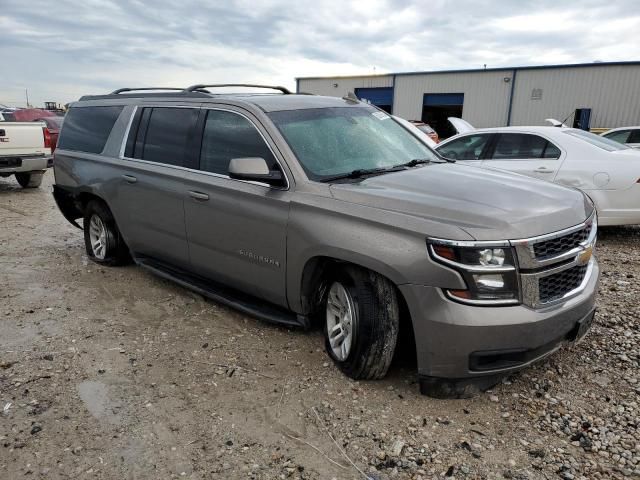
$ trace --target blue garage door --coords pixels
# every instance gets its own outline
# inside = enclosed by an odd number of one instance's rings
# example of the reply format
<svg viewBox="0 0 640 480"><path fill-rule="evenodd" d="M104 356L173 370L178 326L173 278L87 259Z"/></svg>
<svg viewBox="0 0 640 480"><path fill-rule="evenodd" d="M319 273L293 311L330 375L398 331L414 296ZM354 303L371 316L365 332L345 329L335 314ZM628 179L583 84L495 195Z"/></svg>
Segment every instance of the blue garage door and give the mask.
<svg viewBox="0 0 640 480"><path fill-rule="evenodd" d="M432 93L430 94L424 94L423 103L424 106L438 106L459 105L463 105L464 101L464 93Z"/></svg>
<svg viewBox="0 0 640 480"><path fill-rule="evenodd" d="M393 106L393 87L381 87L379 88L355 88L355 95L362 100L366 99L366 100L375 105Z"/></svg>

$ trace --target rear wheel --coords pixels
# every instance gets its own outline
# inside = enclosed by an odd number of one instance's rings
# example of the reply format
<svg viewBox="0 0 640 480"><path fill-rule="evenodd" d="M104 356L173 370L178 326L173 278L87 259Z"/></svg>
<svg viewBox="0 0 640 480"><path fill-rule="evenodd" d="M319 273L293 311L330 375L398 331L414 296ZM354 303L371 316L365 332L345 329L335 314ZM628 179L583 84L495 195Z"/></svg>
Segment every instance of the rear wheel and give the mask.
<svg viewBox="0 0 640 480"><path fill-rule="evenodd" d="M96 263L114 266L129 263L130 259L128 249L122 238L111 213L107 206L102 201L92 200L86 205L83 222L85 245L88 257Z"/></svg>
<svg viewBox="0 0 640 480"><path fill-rule="evenodd" d="M22 188L36 188L41 185L44 172L21 172L15 174L16 179Z"/></svg>
<svg viewBox="0 0 640 480"><path fill-rule="evenodd" d="M399 308L396 290L393 284L384 277L374 272L356 267L346 267L338 272L328 284L325 302L326 315L325 328L325 343L328 354L347 376L356 379L379 379L385 376L391 363L395 350L399 326Z"/></svg>

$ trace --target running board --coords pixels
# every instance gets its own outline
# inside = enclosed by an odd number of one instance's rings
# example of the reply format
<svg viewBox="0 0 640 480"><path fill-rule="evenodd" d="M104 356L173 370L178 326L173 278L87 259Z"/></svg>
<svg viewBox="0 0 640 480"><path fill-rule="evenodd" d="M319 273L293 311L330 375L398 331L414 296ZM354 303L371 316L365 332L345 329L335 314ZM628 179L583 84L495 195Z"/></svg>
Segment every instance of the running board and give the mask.
<svg viewBox="0 0 640 480"><path fill-rule="evenodd" d="M151 258L138 256L133 258L136 263L158 276L174 282L216 302L223 304L241 312L267 322L290 327L296 327L306 329L310 329L310 322L308 316L298 315L291 311L247 294L182 270Z"/></svg>

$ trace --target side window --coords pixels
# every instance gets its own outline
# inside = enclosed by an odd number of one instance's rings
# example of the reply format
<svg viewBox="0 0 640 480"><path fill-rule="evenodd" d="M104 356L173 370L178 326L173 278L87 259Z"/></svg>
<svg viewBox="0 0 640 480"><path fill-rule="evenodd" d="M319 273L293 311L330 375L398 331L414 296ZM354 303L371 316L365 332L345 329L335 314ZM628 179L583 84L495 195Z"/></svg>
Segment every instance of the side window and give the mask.
<svg viewBox="0 0 640 480"><path fill-rule="evenodd" d="M631 131L629 130L620 130L622 131L611 132L613 133L603 135L604 137L617 142L624 144L630 142L629 138Z"/></svg>
<svg viewBox="0 0 640 480"><path fill-rule="evenodd" d="M636 129L631 131L630 135L627 141L627 143L634 143L632 144L640 143L640 129Z"/></svg>
<svg viewBox="0 0 640 480"><path fill-rule="evenodd" d="M529 134L509 133L502 133L497 140L492 158L497 160L510 159L523 159L540 158L555 159L560 157L561 152L558 147L552 144L545 139L536 135Z"/></svg>
<svg viewBox="0 0 640 480"><path fill-rule="evenodd" d="M135 158L171 165L184 166L186 156L189 133L194 126L197 118L198 109L187 108L155 107L144 111L142 115L142 123L138 132L137 145L142 144L140 149L136 145ZM145 119L148 119L145 132L144 129Z"/></svg>
<svg viewBox="0 0 640 480"><path fill-rule="evenodd" d="M478 160L480 157L490 137L490 134L477 134L475 135L470 135L459 138L437 149L440 154L446 158L461 160Z"/></svg>
<svg viewBox="0 0 640 480"><path fill-rule="evenodd" d="M232 158L255 157L263 157L271 169L277 169L277 163L269 148L254 125L244 117L238 114L226 111L214 110L208 110L204 130L200 158L200 170L227 176L229 163Z"/></svg>
<svg viewBox="0 0 640 480"><path fill-rule="evenodd" d="M105 145L113 127L124 107L122 106L99 106L95 107L72 107L66 115L64 123L58 143L58 148L89 153L101 153Z"/></svg>
<svg viewBox="0 0 640 480"><path fill-rule="evenodd" d="M559 158L561 154L561 150L555 145L550 142L547 142L543 155L543 158L552 159L557 159Z"/></svg>

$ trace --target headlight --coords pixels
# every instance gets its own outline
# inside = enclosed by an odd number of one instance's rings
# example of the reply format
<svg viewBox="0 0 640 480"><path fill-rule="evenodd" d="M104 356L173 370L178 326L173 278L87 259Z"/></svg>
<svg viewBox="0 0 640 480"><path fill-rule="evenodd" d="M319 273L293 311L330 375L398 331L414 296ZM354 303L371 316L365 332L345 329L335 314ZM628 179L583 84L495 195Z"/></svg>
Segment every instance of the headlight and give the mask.
<svg viewBox="0 0 640 480"><path fill-rule="evenodd" d="M429 250L431 255L436 261L452 268L459 272L467 285L467 289L448 289L444 291L451 298L460 302L478 305L511 305L519 303L519 290L515 259L511 246L506 243L491 244L484 242L459 242L431 239L429 243Z"/></svg>

